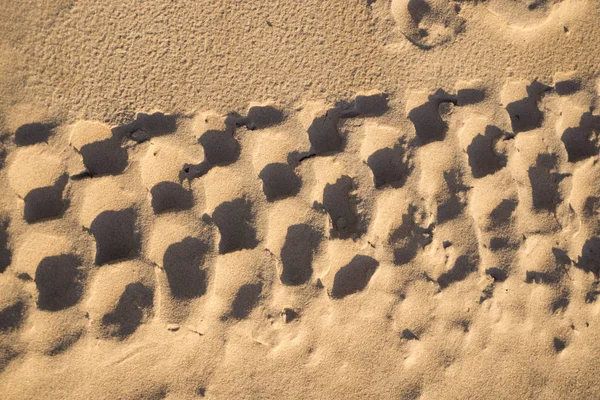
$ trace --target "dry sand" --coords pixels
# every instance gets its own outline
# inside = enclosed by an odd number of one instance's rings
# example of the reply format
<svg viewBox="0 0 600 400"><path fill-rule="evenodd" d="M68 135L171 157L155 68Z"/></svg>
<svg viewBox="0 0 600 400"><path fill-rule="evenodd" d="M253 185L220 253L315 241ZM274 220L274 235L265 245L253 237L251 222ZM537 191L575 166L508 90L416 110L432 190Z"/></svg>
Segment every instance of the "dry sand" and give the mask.
<svg viewBox="0 0 600 400"><path fill-rule="evenodd" d="M600 2L596 0L264 0L248 1L134 0L2 0L0 22L0 399L565 399L600 399L600 298Z"/></svg>

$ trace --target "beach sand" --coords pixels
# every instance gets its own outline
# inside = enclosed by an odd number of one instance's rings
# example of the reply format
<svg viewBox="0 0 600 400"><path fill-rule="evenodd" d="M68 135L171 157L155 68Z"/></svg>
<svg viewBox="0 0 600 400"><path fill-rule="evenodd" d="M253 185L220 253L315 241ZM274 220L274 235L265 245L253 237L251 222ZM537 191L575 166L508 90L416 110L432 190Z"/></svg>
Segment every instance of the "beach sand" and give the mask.
<svg viewBox="0 0 600 400"><path fill-rule="evenodd" d="M597 0L312 0L301 1L79 0L0 0L0 399L599 399L600 329L600 4Z"/></svg>

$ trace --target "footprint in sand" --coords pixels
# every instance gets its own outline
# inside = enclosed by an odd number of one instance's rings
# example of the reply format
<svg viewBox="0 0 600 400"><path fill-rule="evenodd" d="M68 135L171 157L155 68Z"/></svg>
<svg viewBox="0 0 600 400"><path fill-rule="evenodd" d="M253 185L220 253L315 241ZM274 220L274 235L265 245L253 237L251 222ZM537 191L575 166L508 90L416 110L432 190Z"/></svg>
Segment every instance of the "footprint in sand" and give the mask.
<svg viewBox="0 0 600 400"><path fill-rule="evenodd" d="M393 0L391 3L391 12L402 34L414 45L424 50L429 50L437 46L454 41L459 34L464 31L465 20L460 15L460 5L451 1L445 0Z"/></svg>

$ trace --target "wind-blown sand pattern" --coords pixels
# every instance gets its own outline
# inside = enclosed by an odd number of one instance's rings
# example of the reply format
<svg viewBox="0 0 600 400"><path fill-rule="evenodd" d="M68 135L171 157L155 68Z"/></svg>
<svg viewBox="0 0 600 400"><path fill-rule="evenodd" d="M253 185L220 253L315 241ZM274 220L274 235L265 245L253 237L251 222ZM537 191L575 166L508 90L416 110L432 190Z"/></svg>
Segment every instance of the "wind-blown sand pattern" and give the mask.
<svg viewBox="0 0 600 400"><path fill-rule="evenodd" d="M34 1L2 3L0 61L0 393L1 399L325 399L565 399L599 398L600 334L600 5L596 0L488 0L248 1Z"/></svg>

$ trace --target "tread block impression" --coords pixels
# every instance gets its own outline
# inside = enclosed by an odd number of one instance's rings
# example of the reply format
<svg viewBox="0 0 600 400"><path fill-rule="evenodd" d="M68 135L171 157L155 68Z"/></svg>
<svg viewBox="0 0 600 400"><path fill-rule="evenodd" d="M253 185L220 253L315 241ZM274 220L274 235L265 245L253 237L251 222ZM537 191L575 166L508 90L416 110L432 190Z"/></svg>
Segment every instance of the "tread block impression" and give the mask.
<svg viewBox="0 0 600 400"><path fill-rule="evenodd" d="M89 229L96 241L96 251L95 264L100 265L123 259L130 258L138 252L139 246L139 240L135 225L135 211L131 208L118 211L109 210L101 212L93 221Z"/></svg>
<svg viewBox="0 0 600 400"><path fill-rule="evenodd" d="M4 332L9 331L16 329L21 325L26 309L24 302L19 300L11 304L0 310L0 332Z"/></svg>
<svg viewBox="0 0 600 400"><path fill-rule="evenodd" d="M206 292L207 278L206 272L203 268L204 259L209 250L208 245L199 239L188 237L180 242L172 244L167 248L163 257L163 267L166 273L169 286L172 296L177 299L189 299L202 296Z"/></svg>
<svg viewBox="0 0 600 400"><path fill-rule="evenodd" d="M348 176L342 176L333 184L327 184L324 189L323 196L323 206L329 215L332 223L332 229L330 233L332 237L347 238L355 234L360 234L360 218L356 211L356 198L352 193L354 189L354 181Z"/></svg>
<svg viewBox="0 0 600 400"><path fill-rule="evenodd" d="M581 256L578 258L578 262L574 265L586 272L593 272L597 279L600 274L600 237L592 237L585 242L583 247Z"/></svg>
<svg viewBox="0 0 600 400"><path fill-rule="evenodd" d="M115 138L112 138L87 144L81 147L80 152L85 168L91 176L114 175L122 173L128 165L128 154L126 149L121 147Z"/></svg>
<svg viewBox="0 0 600 400"><path fill-rule="evenodd" d="M552 273L535 271L526 271L525 282L529 284L555 284L559 282L560 278L556 273Z"/></svg>
<svg viewBox="0 0 600 400"><path fill-rule="evenodd" d="M242 121L249 131L250 130L264 129L268 127L280 124L285 119L285 115L282 111L268 105L266 106L253 106L249 108L246 118Z"/></svg>
<svg viewBox="0 0 600 400"><path fill-rule="evenodd" d="M503 134L501 130L494 126L487 126L484 135L478 134L467 148L468 160L474 178L481 178L493 174L501 169L505 166L507 161L504 155L496 153L494 149L495 143L501 138Z"/></svg>
<svg viewBox="0 0 600 400"><path fill-rule="evenodd" d="M569 162L575 162L580 161L598 154L598 136L600 133L600 116L594 116L589 111L582 115L580 122L579 127L569 128L565 129L561 137L563 143L567 152Z"/></svg>
<svg viewBox="0 0 600 400"><path fill-rule="evenodd" d="M63 191L68 179L67 175L64 175L52 186L36 188L30 191L24 198L24 218L27 223L34 223L43 220L56 218L61 216L68 205L67 201L63 200Z"/></svg>
<svg viewBox="0 0 600 400"><path fill-rule="evenodd" d="M448 127L447 123L442 118L440 112L440 106L444 103L456 103L456 100L441 90L438 90L437 92L429 96L426 102L410 110L408 114L408 118L413 124L415 128L417 139L422 146L432 142L444 140Z"/></svg>
<svg viewBox="0 0 600 400"><path fill-rule="evenodd" d="M259 174L259 176L263 183L263 191L269 202L270 202L297 194L301 185L301 181L292 168L288 164L282 163L272 163L265 166Z"/></svg>
<svg viewBox="0 0 600 400"><path fill-rule="evenodd" d="M353 101L348 103L346 102L342 102L336 105L339 108L343 109L341 116L344 118L365 117L371 117L380 116L386 113L389 109L388 102L389 95L385 93L374 93L376 94L364 95L357 95Z"/></svg>
<svg viewBox="0 0 600 400"><path fill-rule="evenodd" d="M83 274L80 268L81 264L81 260L74 255L68 254L55 256L43 258L36 270L35 278L35 282L38 292L38 296L37 305L39 309L50 311L58 311L75 305L81 298L83 291Z"/></svg>
<svg viewBox="0 0 600 400"><path fill-rule="evenodd" d="M490 240L489 248L492 252L510 248L514 245L511 243L509 238L505 237L492 237Z"/></svg>
<svg viewBox="0 0 600 400"><path fill-rule="evenodd" d="M562 95L560 96L568 95L572 94L580 90L581 84L579 80L575 79L567 79L556 82L554 88L557 94Z"/></svg>
<svg viewBox="0 0 600 400"><path fill-rule="evenodd" d="M336 273L331 291L331 297L339 299L361 291L365 289L375 271L379 265L379 262L370 257L362 255L356 255L350 262L350 263L343 267Z"/></svg>
<svg viewBox="0 0 600 400"><path fill-rule="evenodd" d="M12 360L16 358L19 354L19 352L12 347L8 345L4 344L0 344L0 372L3 372L4 370Z"/></svg>
<svg viewBox="0 0 600 400"><path fill-rule="evenodd" d="M503 199L490 213L489 217L493 226L503 226L509 223L512 216L518 204L518 201L514 199Z"/></svg>
<svg viewBox="0 0 600 400"><path fill-rule="evenodd" d="M6 148L3 148L3 144L1 140L0 141L0 169L4 168L5 164L6 156L7 158L8 153Z"/></svg>
<svg viewBox="0 0 600 400"><path fill-rule="evenodd" d="M368 157L367 164L372 171L374 179L374 184L377 189L388 184L396 188L401 187L405 182L409 172L409 166L402 148L399 144L392 148L388 147L376 151Z"/></svg>
<svg viewBox="0 0 600 400"><path fill-rule="evenodd" d="M556 207L562 200L561 194L559 190L559 183L567 176L562 174L551 172L555 167L557 163L557 159L556 155L550 154L539 154L536 161L536 165L529 168L528 173L532 189L533 207L537 210L554 211Z"/></svg>
<svg viewBox="0 0 600 400"><path fill-rule="evenodd" d="M184 189L180 184L173 182L165 181L159 183L152 187L150 191L152 199L151 203L154 213L158 214L169 211L180 211L189 209L193 207L194 200L192 191Z"/></svg>
<svg viewBox="0 0 600 400"><path fill-rule="evenodd" d="M227 131L212 130L208 130L199 138L199 142L204 148L205 161L211 166L218 165L227 165L236 161L240 154L241 149L239 144L231 132Z"/></svg>
<svg viewBox="0 0 600 400"><path fill-rule="evenodd" d="M251 202L241 197L230 202L225 202L219 205L213 212L212 218L220 232L219 254L224 254L243 249L252 249L257 246L256 231L253 225L254 220Z"/></svg>
<svg viewBox="0 0 600 400"><path fill-rule="evenodd" d="M62 337L58 338L52 345L52 347L46 350L45 354L49 356L55 356L59 354L63 353L76 343L81 337L83 333L81 329L76 331L70 332L65 333Z"/></svg>
<svg viewBox="0 0 600 400"><path fill-rule="evenodd" d="M449 199L443 203L438 205L437 210L437 222L440 224L447 222L456 218L461 215L466 205L464 199L464 195L469 188L463 184L460 174L457 171L451 170L449 171L444 171L443 175L450 194L451 195Z"/></svg>
<svg viewBox="0 0 600 400"><path fill-rule="evenodd" d="M47 143L49 138L52 134L56 124L32 123L20 126L15 132L14 142L18 146L27 146L39 143Z"/></svg>
<svg viewBox="0 0 600 400"><path fill-rule="evenodd" d="M147 286L140 282L135 282L127 285L124 291L121 295L115 309L102 317L102 326L107 336L124 339L134 333L152 311L154 292L152 288Z"/></svg>
<svg viewBox="0 0 600 400"><path fill-rule="evenodd" d="M506 105L506 110L509 115L513 131L515 134L521 132L529 131L540 127L543 120L543 114L537 106L542 94L550 88L536 81L526 87L527 97L510 103Z"/></svg>
<svg viewBox="0 0 600 400"><path fill-rule="evenodd" d="M390 245L394 247L394 263L397 265L402 265L407 263L414 259L420 249L424 248L432 242L433 232L432 228L424 228L416 224L414 217L415 207L410 207L407 213L402 215L402 222L399 227L394 230L391 234L388 241Z"/></svg>
<svg viewBox="0 0 600 400"><path fill-rule="evenodd" d="M466 279L468 275L476 271L478 266L467 256L463 255L457 258L452 268L438 277L437 281L441 289L444 289L456 282Z"/></svg>
<svg viewBox="0 0 600 400"><path fill-rule="evenodd" d="M128 124L113 128L113 135L119 140L124 137L125 137L138 143L144 142L154 137L165 135L175 132L177 128L177 115L168 115L160 112L156 112L152 114L138 113L135 120Z"/></svg>
<svg viewBox="0 0 600 400"><path fill-rule="evenodd" d="M481 102L485 99L486 95L486 91L482 89L470 88L465 88L457 90L457 106L464 106L474 104Z"/></svg>
<svg viewBox="0 0 600 400"><path fill-rule="evenodd" d="M312 265L313 256L322 238L322 234L307 224L298 224L288 227L285 241L280 253L282 265L282 271L280 277L281 282L286 285L299 285L308 281L312 275L313 270Z"/></svg>
<svg viewBox="0 0 600 400"><path fill-rule="evenodd" d="M262 292L263 284L259 282L260 283L250 283L242 285L237 292L231 307L231 313L232 317L239 320L247 317L259 302Z"/></svg>
<svg viewBox="0 0 600 400"><path fill-rule="evenodd" d="M8 228L10 221L8 218L4 219L0 218L0 273L3 273L6 269L11 263L12 258L12 254L8 246Z"/></svg>
<svg viewBox="0 0 600 400"><path fill-rule="evenodd" d="M341 151L343 146L343 142L338 130L337 125L341 115L339 109L333 108L318 116L313 120L307 131L311 147L311 152L317 155L325 155Z"/></svg>
<svg viewBox="0 0 600 400"><path fill-rule="evenodd" d="M600 197L594 196L588 196L585 201L583 210L584 212L584 216L588 218L600 215Z"/></svg>

